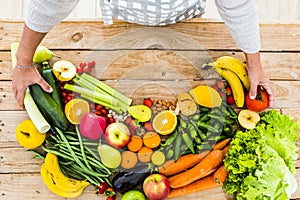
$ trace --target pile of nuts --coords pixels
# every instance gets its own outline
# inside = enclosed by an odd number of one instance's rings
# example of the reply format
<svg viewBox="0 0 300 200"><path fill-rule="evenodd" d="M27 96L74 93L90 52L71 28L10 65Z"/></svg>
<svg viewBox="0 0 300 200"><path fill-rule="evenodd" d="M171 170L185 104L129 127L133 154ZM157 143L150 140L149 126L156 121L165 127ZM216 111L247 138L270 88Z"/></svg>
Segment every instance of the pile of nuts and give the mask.
<svg viewBox="0 0 300 200"><path fill-rule="evenodd" d="M171 110L175 111L176 106L177 102L176 101L166 100L158 100L154 99L153 102L153 104L151 108L153 116L154 115L155 115L164 110Z"/></svg>

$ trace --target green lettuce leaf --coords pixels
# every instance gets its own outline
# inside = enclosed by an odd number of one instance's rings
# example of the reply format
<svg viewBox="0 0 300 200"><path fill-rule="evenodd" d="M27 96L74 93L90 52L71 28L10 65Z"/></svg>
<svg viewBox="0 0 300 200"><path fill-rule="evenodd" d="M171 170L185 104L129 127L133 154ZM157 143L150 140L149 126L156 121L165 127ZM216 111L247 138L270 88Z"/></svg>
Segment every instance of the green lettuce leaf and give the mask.
<svg viewBox="0 0 300 200"><path fill-rule="evenodd" d="M298 155L297 151L296 142L298 139L298 122L293 122L289 116L282 115L277 111L269 111L262 114L261 120L255 129L246 131L238 131L230 143L230 148L224 161L225 168L229 173L228 177L223 185L223 189L229 194L235 194L237 199L246 199L253 200L258 199L283 200L287 199L296 191L297 183L294 176L295 168L295 159Z"/></svg>

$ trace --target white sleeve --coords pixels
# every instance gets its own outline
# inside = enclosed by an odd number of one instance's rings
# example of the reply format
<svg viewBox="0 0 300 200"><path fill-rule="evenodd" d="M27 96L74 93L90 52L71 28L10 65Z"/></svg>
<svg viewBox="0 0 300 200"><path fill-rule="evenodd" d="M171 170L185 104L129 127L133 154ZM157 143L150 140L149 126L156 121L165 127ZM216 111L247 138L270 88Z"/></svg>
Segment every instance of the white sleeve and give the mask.
<svg viewBox="0 0 300 200"><path fill-rule="evenodd" d="M258 11L256 3L256 0L215 0L215 2L221 17L224 21L230 32L233 38L241 50L247 53L257 53L260 49L260 39L259 26Z"/></svg>
<svg viewBox="0 0 300 200"><path fill-rule="evenodd" d="M27 8L26 12L25 21L26 25L31 29L37 32L47 32L54 26L59 23L65 18L69 15L76 6L79 0L27 0Z"/></svg>

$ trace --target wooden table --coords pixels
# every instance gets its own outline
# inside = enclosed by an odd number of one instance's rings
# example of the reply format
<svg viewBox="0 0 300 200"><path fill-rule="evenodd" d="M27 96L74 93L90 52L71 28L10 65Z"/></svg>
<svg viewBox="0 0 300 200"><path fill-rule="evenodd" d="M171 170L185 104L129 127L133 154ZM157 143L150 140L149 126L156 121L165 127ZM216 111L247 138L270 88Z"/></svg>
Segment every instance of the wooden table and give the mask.
<svg viewBox="0 0 300 200"><path fill-rule="evenodd" d="M104 26L102 22L81 20L64 22L55 27L47 36L42 44L52 50L63 59L71 61L75 64L87 60L95 60L97 64L96 76L125 94L138 100L144 97L174 98L177 92L186 90L204 81L212 82L216 75L198 70L203 63L223 55L232 55L244 61L244 55L238 49L223 23L201 19L194 19L190 21L164 27L145 27L118 21L109 26ZM23 25L23 21L14 21L0 20L0 171L0 195L2 200L33 199L61 199L49 191L42 181L39 172L42 161L37 159L32 159L33 154L27 151L18 144L15 137L15 129L20 122L28 118L26 112L20 109L15 101L11 87L11 70L10 43L19 41ZM275 24L261 24L261 32L262 48L261 59L266 73L269 77L275 93L276 100L272 109L276 109L285 114L291 114L295 120L300 118L300 24ZM177 199L227 199L221 188L218 188L183 197ZM100 199L94 193L94 187L88 187L78 199ZM296 177L300 188L300 159L298 156ZM294 199L300 198L300 189L291 198ZM297 144L300 149L300 141Z"/></svg>

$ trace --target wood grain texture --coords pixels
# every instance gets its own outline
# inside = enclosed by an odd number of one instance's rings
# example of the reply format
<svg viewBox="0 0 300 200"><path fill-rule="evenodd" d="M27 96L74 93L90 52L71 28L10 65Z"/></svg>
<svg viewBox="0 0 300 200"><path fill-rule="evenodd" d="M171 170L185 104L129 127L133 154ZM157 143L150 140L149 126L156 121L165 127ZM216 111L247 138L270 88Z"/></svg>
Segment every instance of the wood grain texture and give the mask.
<svg viewBox="0 0 300 200"><path fill-rule="evenodd" d="M54 50L54 53L63 59L72 61L76 65L83 61L95 60L97 65L97 70L99 74L105 68L115 61L114 70L119 69L127 63L116 63L117 59L121 57L121 55L128 55L138 52L142 55L151 51L152 55L156 51L157 54L161 52L162 53L170 52L174 54L177 54L191 64L189 65L196 67L196 66L200 67L206 60L216 60L218 57L226 55L234 56L243 61L245 60L244 53L227 50L229 51L191 51L163 50L127 50L105 51L74 50ZM280 52L261 52L261 61L265 71L269 78L275 80L300 80L300 52L294 52L284 53ZM9 51L0 52L0 80L11 80L12 67L11 66L11 56ZM105 78L108 79L113 79L117 77L112 73L106 73ZM189 76L195 78L197 74L190 73ZM166 65L167 62L161 61L161 65ZM54 57L53 62L56 60ZM203 78L209 78L208 76Z"/></svg>
<svg viewBox="0 0 300 200"><path fill-rule="evenodd" d="M66 21L61 23L52 29L46 37L43 44L49 48L54 49L112 49L110 50L123 49L146 48L152 47L184 49L196 48L197 49L216 49L221 50L238 49L223 22L213 22L207 23L206 20L199 18L173 25L161 27L149 27L117 21L112 25L106 26L100 21L87 21L78 22ZM295 51L299 50L300 43L299 26L297 23L291 24L281 24L261 24L262 51ZM0 41L0 45L3 50L9 50L11 42L19 41L24 22L20 21L15 21L0 21L0 34L2 38ZM179 45L184 42L188 44L184 46ZM276 41L281 41L279 46ZM145 41L140 43L137 41ZM178 44L177 39L180 39Z"/></svg>

